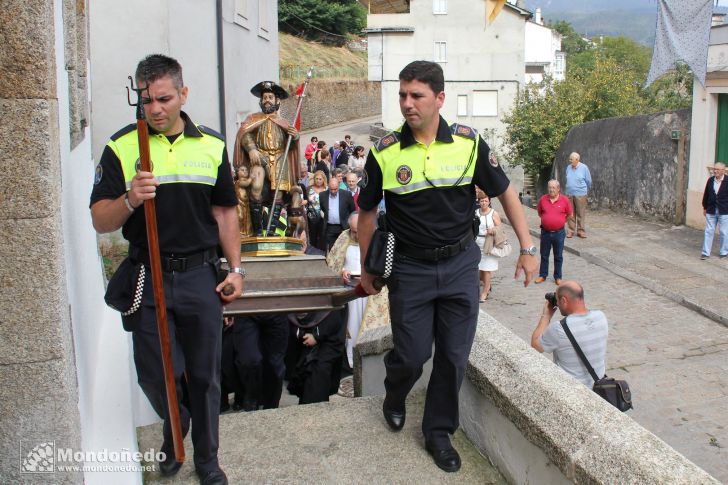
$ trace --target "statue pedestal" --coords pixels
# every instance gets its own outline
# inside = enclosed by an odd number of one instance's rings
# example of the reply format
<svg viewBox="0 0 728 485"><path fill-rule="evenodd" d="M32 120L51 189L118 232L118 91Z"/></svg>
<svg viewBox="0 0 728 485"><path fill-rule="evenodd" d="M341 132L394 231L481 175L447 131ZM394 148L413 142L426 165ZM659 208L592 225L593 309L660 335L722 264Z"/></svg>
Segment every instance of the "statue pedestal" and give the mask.
<svg viewBox="0 0 728 485"><path fill-rule="evenodd" d="M299 249L298 255L286 257L242 257L242 265L246 271L244 291L242 296L225 306L224 316L233 316L252 315L270 313L300 313L342 308L333 304L332 297L338 294L351 289L343 284L341 277L329 269L323 256L307 255L302 254ZM288 238L264 238L280 240Z"/></svg>
<svg viewBox="0 0 728 485"><path fill-rule="evenodd" d="M241 255L245 257L250 256L258 257L263 256L293 256L302 254L302 243L300 239L287 237L247 237L241 239Z"/></svg>

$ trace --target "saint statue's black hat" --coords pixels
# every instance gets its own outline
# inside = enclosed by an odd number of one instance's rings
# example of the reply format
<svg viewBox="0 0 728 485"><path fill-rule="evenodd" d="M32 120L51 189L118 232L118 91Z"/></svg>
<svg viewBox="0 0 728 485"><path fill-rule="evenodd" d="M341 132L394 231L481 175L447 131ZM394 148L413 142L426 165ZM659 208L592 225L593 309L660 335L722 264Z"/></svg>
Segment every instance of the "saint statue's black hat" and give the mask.
<svg viewBox="0 0 728 485"><path fill-rule="evenodd" d="M286 90L277 84L271 81L262 81L252 87L250 92L256 97L261 98L264 92L273 92L275 96L282 100L287 99L289 95Z"/></svg>

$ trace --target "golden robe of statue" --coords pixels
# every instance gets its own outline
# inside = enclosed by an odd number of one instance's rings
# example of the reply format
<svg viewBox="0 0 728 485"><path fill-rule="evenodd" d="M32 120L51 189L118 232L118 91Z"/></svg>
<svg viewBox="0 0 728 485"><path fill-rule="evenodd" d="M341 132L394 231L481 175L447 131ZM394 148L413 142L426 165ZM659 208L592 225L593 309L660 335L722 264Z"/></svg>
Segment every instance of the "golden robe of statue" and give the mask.
<svg viewBox="0 0 728 485"><path fill-rule="evenodd" d="M235 144L234 165L236 169L243 165L250 167L249 151L256 150L260 153L260 164L265 168L270 187L273 191L277 188L284 192L289 192L292 186L296 186L298 179L298 168L299 145L298 140L292 140L287 159L287 167L283 171L279 185L277 179L285 150L288 133L289 122L277 113L265 114L261 112L252 114L245 119L238 132Z"/></svg>

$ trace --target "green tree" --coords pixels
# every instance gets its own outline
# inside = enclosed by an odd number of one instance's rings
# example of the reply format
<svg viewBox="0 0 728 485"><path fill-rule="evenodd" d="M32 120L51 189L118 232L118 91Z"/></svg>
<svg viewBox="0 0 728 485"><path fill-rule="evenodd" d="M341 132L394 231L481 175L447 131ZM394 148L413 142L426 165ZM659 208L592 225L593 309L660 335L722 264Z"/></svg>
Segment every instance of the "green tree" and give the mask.
<svg viewBox="0 0 728 485"><path fill-rule="evenodd" d="M555 154L569 130L577 124L604 118L633 115L644 111L645 103L640 94L639 83L634 72L617 64L616 60L606 57L597 57L594 61L594 69L589 72L578 72L562 81L554 81L548 78L541 83L528 85L518 95L512 112L503 119L507 125L505 140L510 158L514 164L523 166L526 172L543 178L548 177Z"/></svg>
<svg viewBox="0 0 728 485"><path fill-rule="evenodd" d="M279 6L278 17L280 30L312 40L338 45L342 45L351 34L359 34L366 24L366 9L356 0L279 0Z"/></svg>
<svg viewBox="0 0 728 485"><path fill-rule="evenodd" d="M590 43L581 38L567 22L559 21L549 26L562 34L562 48L568 53L566 77L563 81L545 80L540 84L527 86L518 95L512 111L504 120L507 125L505 141L514 164L523 166L526 172L543 178L549 176L555 153L568 132L574 125L595 120L689 107L691 103L693 75L685 65L658 79L647 89L642 89L650 66L651 54L649 49L626 37L601 37L598 42Z"/></svg>
<svg viewBox="0 0 728 485"><path fill-rule="evenodd" d="M562 35L561 49L568 55L572 55L587 50L591 44L587 40L583 39L581 35L577 33L569 22L560 19L559 21L548 23L548 27L555 30Z"/></svg>
<svg viewBox="0 0 728 485"><path fill-rule="evenodd" d="M653 111L668 111L692 107L692 98L694 75L687 65L681 63L677 68L661 77L648 87L644 95Z"/></svg>

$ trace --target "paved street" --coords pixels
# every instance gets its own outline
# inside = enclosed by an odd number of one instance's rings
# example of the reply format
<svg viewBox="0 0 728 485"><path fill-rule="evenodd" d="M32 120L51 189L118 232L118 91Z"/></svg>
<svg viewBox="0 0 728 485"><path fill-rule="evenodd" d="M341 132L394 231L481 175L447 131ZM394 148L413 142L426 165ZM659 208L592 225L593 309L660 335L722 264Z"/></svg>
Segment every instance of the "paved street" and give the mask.
<svg viewBox="0 0 728 485"><path fill-rule="evenodd" d="M587 307L604 311L610 323L607 360L608 375L628 380L634 396L636 409L629 412L631 417L720 480L728 484L728 398L728 328L715 320L728 320L724 294L728 278L728 263L715 257L707 261L698 260L703 231L628 218L609 212L589 213L587 239L568 239L564 259L564 279L576 279L584 285ZM516 258L514 254L501 261L500 270L494 274L494 289L488 301L480 307L528 342L541 310L544 293L555 289L552 276L543 284L524 287L513 279ZM538 218L534 210L528 209L529 227L538 229ZM508 226L509 240L518 243ZM713 320L700 313L706 314L716 313Z"/></svg>

